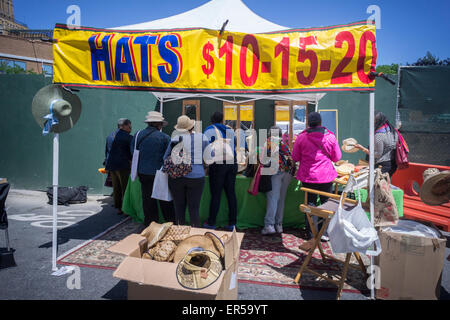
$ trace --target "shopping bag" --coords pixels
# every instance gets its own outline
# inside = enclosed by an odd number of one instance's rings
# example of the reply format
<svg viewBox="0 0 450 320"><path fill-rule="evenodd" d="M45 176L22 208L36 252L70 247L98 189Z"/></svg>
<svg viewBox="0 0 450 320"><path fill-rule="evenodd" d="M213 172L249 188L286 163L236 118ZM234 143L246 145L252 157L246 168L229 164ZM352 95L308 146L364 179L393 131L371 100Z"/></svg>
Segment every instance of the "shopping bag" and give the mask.
<svg viewBox="0 0 450 320"><path fill-rule="evenodd" d="M248 191L250 194L255 196L258 194L259 190L259 185L261 177L261 170L262 166L259 164L254 177L253 178L250 184Z"/></svg>
<svg viewBox="0 0 450 320"><path fill-rule="evenodd" d="M396 225L399 219L397 206L391 190L390 185L391 181L388 173L382 173L380 168L375 169L374 194L374 227L380 227Z"/></svg>
<svg viewBox="0 0 450 320"><path fill-rule="evenodd" d="M134 181L135 181L137 175L137 171L139 158L139 150L137 150L136 145L140 131L138 131L137 135L136 133L134 149L132 158L131 173L130 172L131 180Z"/></svg>
<svg viewBox="0 0 450 320"><path fill-rule="evenodd" d="M172 201L173 199L168 186L168 174L161 171L162 170L157 170L154 181L153 186L152 194L152 198L165 201Z"/></svg>
<svg viewBox="0 0 450 320"><path fill-rule="evenodd" d="M357 206L348 211L343 209L341 203L343 194L337 211L330 221L327 231L331 246L334 253L345 253L358 252L373 256L378 256L381 252L381 248L377 232L369 220L361 204L360 196L359 194ZM372 250L368 249L375 243L376 245L376 250Z"/></svg>

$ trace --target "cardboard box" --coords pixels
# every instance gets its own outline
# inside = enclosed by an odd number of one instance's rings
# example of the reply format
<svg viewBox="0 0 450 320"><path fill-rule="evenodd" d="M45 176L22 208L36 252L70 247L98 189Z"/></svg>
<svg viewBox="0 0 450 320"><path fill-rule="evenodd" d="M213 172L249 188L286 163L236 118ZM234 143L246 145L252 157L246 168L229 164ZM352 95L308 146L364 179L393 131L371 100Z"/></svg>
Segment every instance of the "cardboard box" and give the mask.
<svg viewBox="0 0 450 320"><path fill-rule="evenodd" d="M200 290L191 290L183 287L177 282L176 273L177 264L169 262L161 262L140 258L139 242L145 238L138 234L132 234L107 250L112 252L124 254L127 256L115 271L112 276L128 281L128 300L193 300L237 300L238 283L237 278L239 259L239 253L241 244L244 234L236 232L213 231L217 236L221 237L226 234L230 237L224 244L225 248L225 268L218 279L212 285ZM200 228L191 228L190 235L203 234L212 230Z"/></svg>
<svg viewBox="0 0 450 320"><path fill-rule="evenodd" d="M441 277L444 263L446 243L446 239L436 227L430 226L439 232L440 238L435 239L380 230L379 235L382 251L380 255L375 258L375 264L380 267L380 289L376 290L376 297L379 299L394 300L409 300L413 299L428 300L434 300L439 299L441 286Z"/></svg>

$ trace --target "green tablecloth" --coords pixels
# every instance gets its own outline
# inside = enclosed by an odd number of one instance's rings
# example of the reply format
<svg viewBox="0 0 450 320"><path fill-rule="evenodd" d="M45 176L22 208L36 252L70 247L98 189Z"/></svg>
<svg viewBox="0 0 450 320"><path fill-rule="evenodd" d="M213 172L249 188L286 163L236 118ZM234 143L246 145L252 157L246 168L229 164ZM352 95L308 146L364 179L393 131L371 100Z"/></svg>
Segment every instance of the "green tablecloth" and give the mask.
<svg viewBox="0 0 450 320"><path fill-rule="evenodd" d="M266 197L264 193L260 193L256 196L250 195L247 191L251 182L250 178L239 175L237 175L235 188L237 199L238 208L237 221L237 228L241 229L259 227L264 226L264 220L266 208ZM299 205L304 202L304 193L300 191L301 183L293 178L287 192L283 223L284 227L304 227L305 215L299 211ZM144 219L142 204L141 186L138 178L134 181L129 180L125 193L123 203L122 210L136 221L143 223ZM200 207L200 216L201 222L206 221L209 215L209 208L211 196L209 189L209 177L206 177ZM222 227L228 225L228 203L224 192L223 192L219 211L217 216L216 225ZM186 221L189 222L189 215L186 213ZM164 220L160 211L160 221Z"/></svg>
<svg viewBox="0 0 450 320"><path fill-rule="evenodd" d="M238 174L235 187L238 205L237 228L242 229L260 227L264 226L264 220L266 209L266 194L260 193L256 196L250 195L247 191L251 182L251 179ZM304 227L305 215L299 211L299 205L304 203L304 192L300 190L302 184L295 179L292 179L285 201L285 208L284 213L283 226L288 227ZM144 222L144 216L142 203L141 186L138 178L134 181L129 180L125 193L123 203L122 210L136 221L142 223ZM209 177L206 177L200 207L200 218L202 223L207 220L209 213L209 208L211 196L209 189ZM223 192L219 211L217 217L216 224L220 227L225 227L228 223L228 203L224 192ZM393 190L393 194L399 211L399 215L403 215L403 190ZM367 197L367 190L361 190L361 194L363 202ZM160 210L160 222L164 221ZM189 222L189 215L186 213L186 221Z"/></svg>

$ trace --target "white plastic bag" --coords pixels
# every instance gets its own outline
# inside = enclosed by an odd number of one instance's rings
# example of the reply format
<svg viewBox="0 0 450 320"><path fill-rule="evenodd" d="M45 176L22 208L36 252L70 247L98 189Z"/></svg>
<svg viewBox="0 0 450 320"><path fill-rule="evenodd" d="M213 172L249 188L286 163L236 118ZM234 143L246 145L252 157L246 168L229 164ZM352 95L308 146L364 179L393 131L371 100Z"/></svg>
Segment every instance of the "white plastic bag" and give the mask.
<svg viewBox="0 0 450 320"><path fill-rule="evenodd" d="M359 196L358 205L349 211L345 211L340 203L337 211L330 221L327 231L331 246L335 253L345 253L358 252L376 257L382 251L377 232L370 222L361 204L360 196ZM370 250L368 249L375 243L376 245L377 251Z"/></svg>
<svg viewBox="0 0 450 320"><path fill-rule="evenodd" d="M132 160L131 172L130 177L131 175L131 179L133 182L136 178L137 174L138 163L139 159L139 150L136 149L136 145L140 131L138 131L138 132L136 135L134 148Z"/></svg>
<svg viewBox="0 0 450 320"><path fill-rule="evenodd" d="M172 201L173 199L168 186L168 174L161 171L162 170L157 170L154 181L153 186L152 194L152 198L161 200L166 201Z"/></svg>

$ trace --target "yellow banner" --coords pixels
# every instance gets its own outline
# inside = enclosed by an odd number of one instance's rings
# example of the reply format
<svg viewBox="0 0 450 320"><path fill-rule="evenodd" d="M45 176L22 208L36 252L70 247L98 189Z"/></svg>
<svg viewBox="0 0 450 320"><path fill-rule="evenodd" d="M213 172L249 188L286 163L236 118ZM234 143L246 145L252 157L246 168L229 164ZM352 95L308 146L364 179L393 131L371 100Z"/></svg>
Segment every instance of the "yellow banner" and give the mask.
<svg viewBox="0 0 450 320"><path fill-rule="evenodd" d="M375 71L377 53L375 27L363 21L346 25L306 29L294 29L281 32L258 34L249 34L225 31L221 36L216 30L200 29L169 30L163 31L127 31L89 28L71 29L64 25L56 25L53 36L57 41L53 46L54 72L54 82L73 86L101 87L123 89L161 91L222 93L265 93L352 90L373 90L375 82L370 73Z"/></svg>

